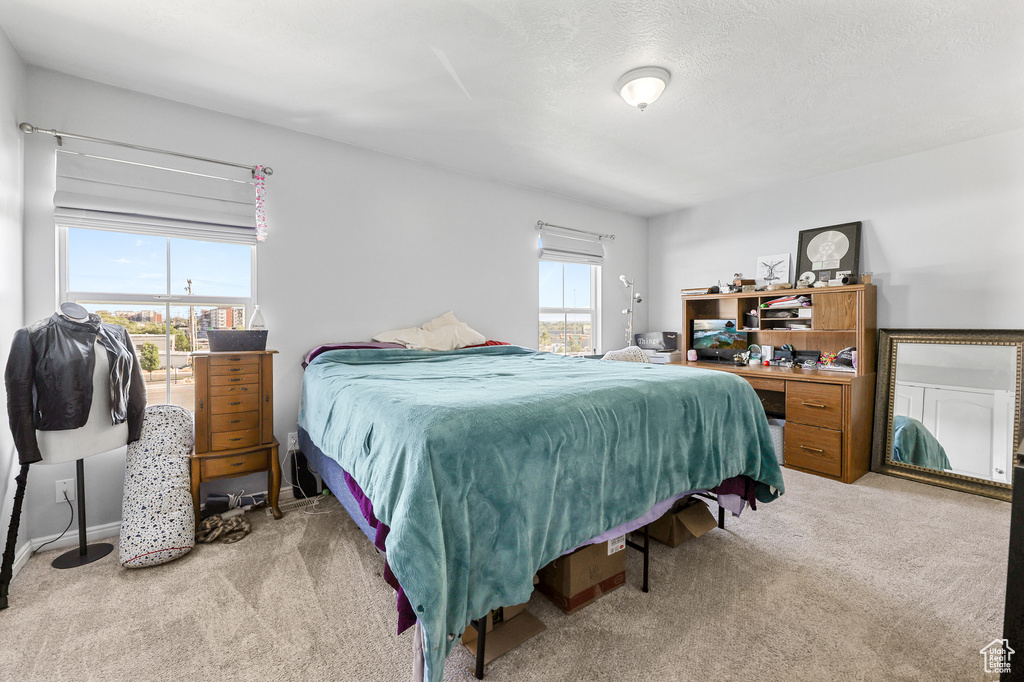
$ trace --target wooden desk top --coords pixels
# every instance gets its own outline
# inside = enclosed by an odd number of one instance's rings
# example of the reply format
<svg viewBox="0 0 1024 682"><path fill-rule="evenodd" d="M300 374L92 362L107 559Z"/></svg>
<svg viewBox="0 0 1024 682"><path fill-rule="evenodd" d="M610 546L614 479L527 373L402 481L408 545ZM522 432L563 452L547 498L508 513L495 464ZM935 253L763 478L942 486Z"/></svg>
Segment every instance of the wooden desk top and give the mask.
<svg viewBox="0 0 1024 682"><path fill-rule="evenodd" d="M842 384L848 384L861 377L873 377L873 372L869 374L860 374L837 371L804 369L797 367L788 368L775 366L739 366L731 363L703 362L679 362L677 363L667 363L667 366L676 366L724 371L747 377L756 377L821 383Z"/></svg>

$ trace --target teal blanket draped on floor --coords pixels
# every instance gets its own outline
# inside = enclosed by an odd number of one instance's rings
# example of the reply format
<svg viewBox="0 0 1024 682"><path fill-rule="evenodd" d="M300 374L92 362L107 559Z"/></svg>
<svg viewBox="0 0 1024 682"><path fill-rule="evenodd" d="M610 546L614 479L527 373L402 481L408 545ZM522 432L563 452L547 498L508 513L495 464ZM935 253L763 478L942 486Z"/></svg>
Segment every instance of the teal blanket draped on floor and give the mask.
<svg viewBox="0 0 1024 682"><path fill-rule="evenodd" d="M768 502L783 492L783 481L763 410L748 382L727 372L564 357L510 345L440 352L405 350L339 350L322 353L308 366L304 377L299 422L315 444L350 473L371 501L376 516L391 529L386 542L388 563L408 596L423 629L427 680L441 682L445 658L469 622L496 607L528 601L536 571L568 550L609 529L643 515L658 502L691 489L710 488L730 477L744 474L755 480L758 501Z"/></svg>

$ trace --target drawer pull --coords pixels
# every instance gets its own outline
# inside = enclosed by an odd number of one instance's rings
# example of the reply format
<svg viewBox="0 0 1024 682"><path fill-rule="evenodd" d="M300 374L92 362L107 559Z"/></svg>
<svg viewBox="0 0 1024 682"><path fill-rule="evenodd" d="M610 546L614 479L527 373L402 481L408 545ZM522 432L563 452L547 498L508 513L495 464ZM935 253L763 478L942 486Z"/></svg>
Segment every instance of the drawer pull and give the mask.
<svg viewBox="0 0 1024 682"><path fill-rule="evenodd" d="M820 453L824 453L824 449L809 447L804 445L800 445L800 448L806 450Z"/></svg>
<svg viewBox="0 0 1024 682"><path fill-rule="evenodd" d="M228 359L231 361L234 362L242 361L240 357L233 357Z"/></svg>
<svg viewBox="0 0 1024 682"><path fill-rule="evenodd" d="M241 401L234 401L236 402L232 402L228 403L229 405L234 406L242 404Z"/></svg>
<svg viewBox="0 0 1024 682"><path fill-rule="evenodd" d="M245 464L244 460L243 462L236 462L231 464L232 467L236 467L241 466Z"/></svg>
<svg viewBox="0 0 1024 682"><path fill-rule="evenodd" d="M199 410L202 410L204 406L203 400L201 398L198 402Z"/></svg>
<svg viewBox="0 0 1024 682"><path fill-rule="evenodd" d="M804 402L800 403L804 406L805 406L824 409L826 405L816 403L812 403L804 401Z"/></svg>
<svg viewBox="0 0 1024 682"><path fill-rule="evenodd" d="M242 371L243 368L237 367L232 367L234 368L229 368L229 371L233 372Z"/></svg>
<svg viewBox="0 0 1024 682"><path fill-rule="evenodd" d="M234 378L230 378L229 381L233 382L237 382L241 380L241 378L240 377L236 377Z"/></svg>
<svg viewBox="0 0 1024 682"><path fill-rule="evenodd" d="M242 438L240 437L233 437L235 438L231 438L228 440L233 442L242 440Z"/></svg>
<svg viewBox="0 0 1024 682"><path fill-rule="evenodd" d="M239 423L243 420L239 419L233 419L235 420L231 420L227 423L234 424Z"/></svg>

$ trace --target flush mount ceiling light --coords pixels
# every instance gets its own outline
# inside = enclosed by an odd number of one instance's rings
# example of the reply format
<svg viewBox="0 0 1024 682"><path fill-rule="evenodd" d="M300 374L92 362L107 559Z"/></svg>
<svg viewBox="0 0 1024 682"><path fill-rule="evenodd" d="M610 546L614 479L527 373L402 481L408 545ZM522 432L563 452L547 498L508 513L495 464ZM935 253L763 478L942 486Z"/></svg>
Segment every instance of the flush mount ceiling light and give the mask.
<svg viewBox="0 0 1024 682"><path fill-rule="evenodd" d="M660 67L642 67L628 72L619 79L616 86L617 91L627 103L643 111L651 103L658 99L665 89L670 80L670 75L668 71Z"/></svg>

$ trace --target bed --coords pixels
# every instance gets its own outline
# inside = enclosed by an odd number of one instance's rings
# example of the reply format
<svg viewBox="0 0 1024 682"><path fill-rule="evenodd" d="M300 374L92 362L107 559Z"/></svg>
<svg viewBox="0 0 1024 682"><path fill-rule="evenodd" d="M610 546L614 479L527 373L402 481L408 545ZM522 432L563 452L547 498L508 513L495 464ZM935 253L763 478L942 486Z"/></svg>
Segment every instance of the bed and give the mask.
<svg viewBox="0 0 1024 682"><path fill-rule="evenodd" d="M329 350L312 359L304 375L299 417L303 438L347 473L372 504L374 515L391 530L384 541L388 565L404 591L420 625L426 680L440 682L445 659L468 623L495 608L528 601L537 570L570 549L645 514L686 491L712 488L727 479L744 475L752 480L757 501L770 503L785 489L764 414L755 393L741 377L711 370L596 361L555 355L513 346L492 346L441 352L400 349Z"/></svg>

